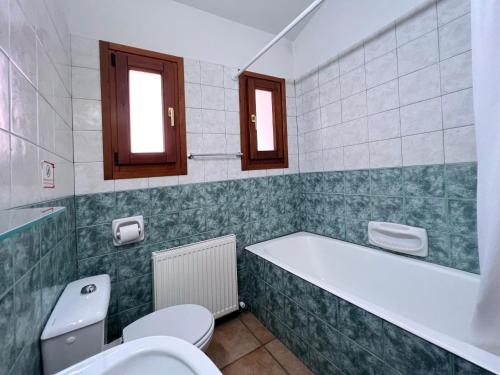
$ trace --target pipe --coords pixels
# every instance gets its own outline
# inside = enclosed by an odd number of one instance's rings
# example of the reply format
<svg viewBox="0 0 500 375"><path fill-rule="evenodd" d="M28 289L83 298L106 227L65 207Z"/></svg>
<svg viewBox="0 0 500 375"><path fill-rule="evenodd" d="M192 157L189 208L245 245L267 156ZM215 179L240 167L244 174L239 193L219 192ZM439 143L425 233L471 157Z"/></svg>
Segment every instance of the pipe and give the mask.
<svg viewBox="0 0 500 375"><path fill-rule="evenodd" d="M311 4L303 11L288 25L278 34L263 48L245 65L241 68L239 68L237 73L233 76L233 80L237 80L240 75L265 53L275 44L281 39L297 24L304 18L317 8L324 0L316 0Z"/></svg>

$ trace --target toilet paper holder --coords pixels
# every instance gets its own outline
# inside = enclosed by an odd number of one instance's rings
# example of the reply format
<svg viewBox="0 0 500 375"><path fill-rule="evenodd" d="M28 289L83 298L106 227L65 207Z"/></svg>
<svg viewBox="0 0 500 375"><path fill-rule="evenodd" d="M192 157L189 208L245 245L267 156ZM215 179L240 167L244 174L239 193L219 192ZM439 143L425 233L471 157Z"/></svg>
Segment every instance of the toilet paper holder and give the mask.
<svg viewBox="0 0 500 375"><path fill-rule="evenodd" d="M112 221L112 228L113 242L114 246L120 246L137 242L144 240L144 224L143 215L117 219ZM131 234L133 235L131 238Z"/></svg>

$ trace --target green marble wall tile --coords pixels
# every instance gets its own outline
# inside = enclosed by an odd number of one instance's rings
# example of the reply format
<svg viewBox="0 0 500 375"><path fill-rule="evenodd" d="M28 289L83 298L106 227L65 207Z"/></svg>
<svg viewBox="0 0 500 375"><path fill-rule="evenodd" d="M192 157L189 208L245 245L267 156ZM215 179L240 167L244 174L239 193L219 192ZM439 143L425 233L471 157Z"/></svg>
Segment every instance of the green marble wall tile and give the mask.
<svg viewBox="0 0 500 375"><path fill-rule="evenodd" d="M353 170L351 171L344 171L345 181L345 194L357 194L366 195L370 194L370 170Z"/></svg>
<svg viewBox="0 0 500 375"><path fill-rule="evenodd" d="M449 199L449 218L450 232L457 234L467 235L476 232L476 202L472 200L461 200Z"/></svg>
<svg viewBox="0 0 500 375"><path fill-rule="evenodd" d="M116 193L116 203L114 215L114 218L121 218L141 215L147 217L151 215L150 200L150 189L141 189L143 190L121 191Z"/></svg>
<svg viewBox="0 0 500 375"><path fill-rule="evenodd" d="M449 164L445 166L446 186L448 197L453 198L474 199L476 198L477 184L477 167L476 163L465 163L463 164Z"/></svg>
<svg viewBox="0 0 500 375"><path fill-rule="evenodd" d="M76 222L78 227L87 226L111 222L114 218L114 210L116 201L114 192L110 193L95 194L79 196L75 197L76 203Z"/></svg>
<svg viewBox="0 0 500 375"><path fill-rule="evenodd" d="M426 228L432 228L439 231L448 231L447 201L445 199L435 198L405 198L405 220L407 225L408 225Z"/></svg>
<svg viewBox="0 0 500 375"><path fill-rule="evenodd" d="M371 195L396 196L402 196L403 192L402 183L402 168L385 168L383 169L374 169L370 171Z"/></svg>
<svg viewBox="0 0 500 375"><path fill-rule="evenodd" d="M430 165L428 166L420 166L404 167L403 170L404 192L407 197L413 196L414 197L445 197L445 191L444 165Z"/></svg>
<svg viewBox="0 0 500 375"><path fill-rule="evenodd" d="M404 223L404 203L403 198L397 197L372 196L370 200L371 220L376 221L381 221L397 223Z"/></svg>

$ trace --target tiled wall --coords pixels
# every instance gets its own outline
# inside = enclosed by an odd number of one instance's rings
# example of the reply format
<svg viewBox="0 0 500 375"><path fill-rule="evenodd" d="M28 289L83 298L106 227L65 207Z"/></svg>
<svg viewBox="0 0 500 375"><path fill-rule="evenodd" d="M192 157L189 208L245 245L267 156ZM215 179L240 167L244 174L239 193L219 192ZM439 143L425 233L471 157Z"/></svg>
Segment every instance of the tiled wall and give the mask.
<svg viewBox="0 0 500 375"><path fill-rule="evenodd" d="M476 161L475 146L472 89L470 26L469 0L441 0L390 27L302 79L296 83L300 160L300 172L330 171L468 162Z"/></svg>
<svg viewBox="0 0 500 375"><path fill-rule="evenodd" d="M152 310L151 252L232 233L237 235L238 269L240 279L247 273L240 255L244 246L297 231L297 191L299 176L294 175L254 178L146 189L76 196L78 276L83 277L103 273L109 274L112 281L112 296L109 314L109 339L120 336L122 328ZM111 224L112 219L142 214L145 218L145 241L116 248L112 243ZM240 285L240 297L244 300L244 287Z"/></svg>
<svg viewBox="0 0 500 375"><path fill-rule="evenodd" d="M74 195L72 128L71 107L70 46L69 33L64 15L64 2L57 0L1 0L0 5L0 167L2 171L0 178L0 209L4 209ZM43 159L55 163L56 189L43 189L41 185L41 170L40 163Z"/></svg>
<svg viewBox="0 0 500 375"><path fill-rule="evenodd" d="M454 164L419 166L301 174L301 197L302 229L308 231L368 246L368 221L385 221L427 228L429 244L429 256L419 259L479 274L476 225L476 163Z"/></svg>
<svg viewBox="0 0 500 375"><path fill-rule="evenodd" d="M76 275L76 253L74 231L74 199L72 197L43 203L36 206L65 206L66 210L51 217L47 218L8 238L0 241L0 300L0 374L41 374L41 358L39 338L46 322L60 294L68 282L72 281Z"/></svg>
<svg viewBox="0 0 500 375"><path fill-rule="evenodd" d="M422 374L465 375L487 375L491 373L384 320L346 301L247 251L246 256L249 270L247 280L251 286L248 301L253 312L275 335L318 375L347 374L414 375Z"/></svg>
<svg viewBox="0 0 500 375"><path fill-rule="evenodd" d="M297 173L298 165L297 130L295 112L295 92L293 83L287 85L288 107L288 126L289 168L257 171L241 171L241 160L188 160L188 176L163 177L108 181L103 180L102 125L98 41L72 35L73 112L74 116L75 169L76 195L184 184ZM184 59L185 79L187 149L189 153L226 153L240 152L238 82L231 79L234 69L221 65Z"/></svg>
<svg viewBox="0 0 500 375"><path fill-rule="evenodd" d="M439 0L403 20L399 21L296 82L300 168L302 187L303 229L360 244L367 245L367 224L369 220L388 221L423 227L429 231L430 253L425 260L468 271L479 273L477 249L475 187L476 182L474 125L472 87L470 28L470 4L468 0Z"/></svg>

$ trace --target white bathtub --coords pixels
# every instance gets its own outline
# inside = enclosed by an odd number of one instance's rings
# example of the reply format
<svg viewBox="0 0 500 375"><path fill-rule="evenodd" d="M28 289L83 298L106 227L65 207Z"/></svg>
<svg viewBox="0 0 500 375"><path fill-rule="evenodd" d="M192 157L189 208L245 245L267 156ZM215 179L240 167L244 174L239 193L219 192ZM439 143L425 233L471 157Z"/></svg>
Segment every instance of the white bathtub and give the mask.
<svg viewBox="0 0 500 375"><path fill-rule="evenodd" d="M468 332L479 284L479 277L473 274L337 240L304 232L301 232L246 247L249 251L310 282L412 333L469 361L496 373L500 373L500 357L473 345L468 342Z"/></svg>

